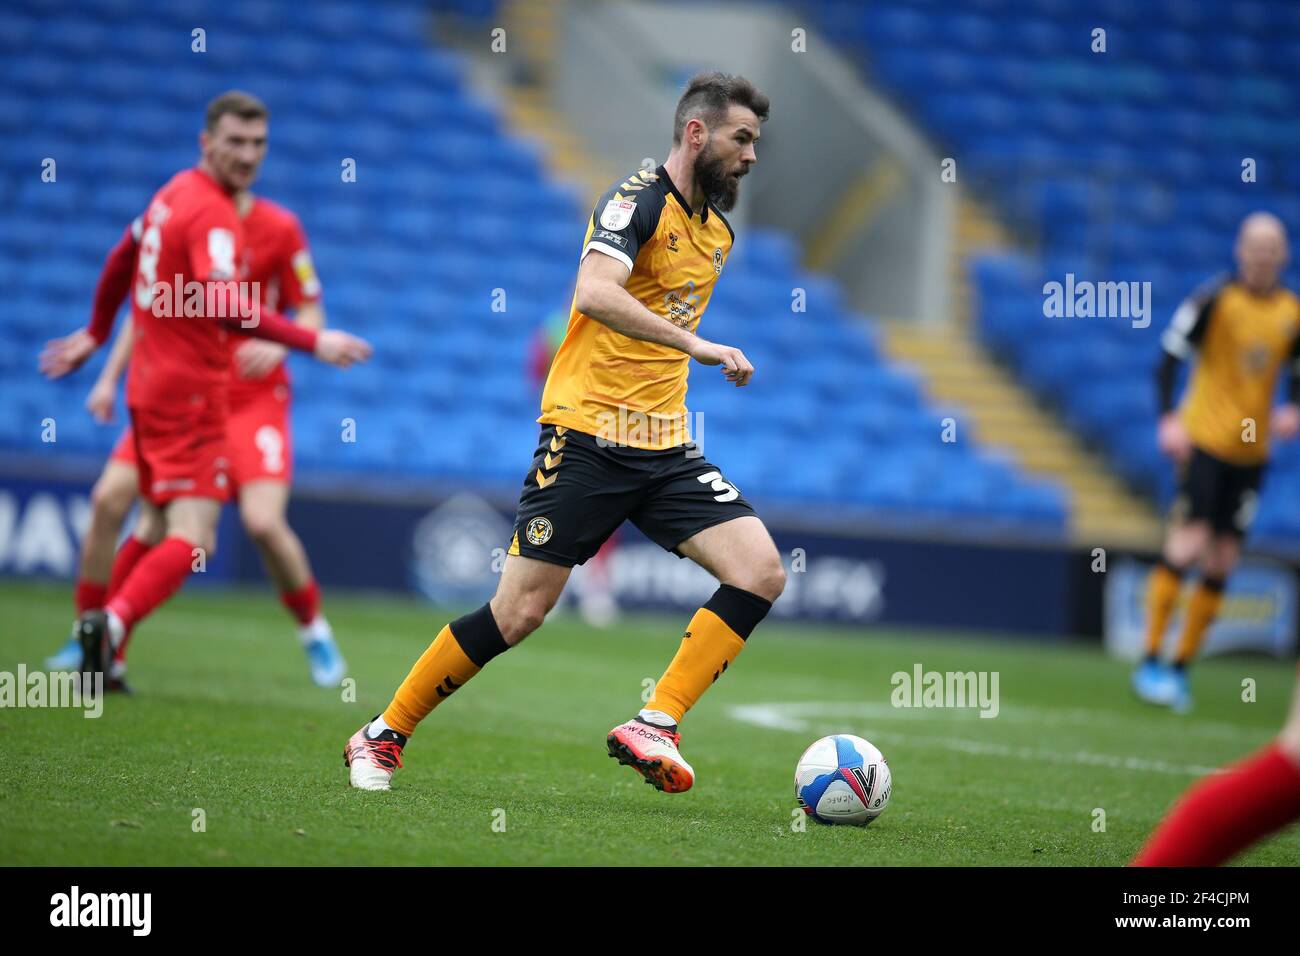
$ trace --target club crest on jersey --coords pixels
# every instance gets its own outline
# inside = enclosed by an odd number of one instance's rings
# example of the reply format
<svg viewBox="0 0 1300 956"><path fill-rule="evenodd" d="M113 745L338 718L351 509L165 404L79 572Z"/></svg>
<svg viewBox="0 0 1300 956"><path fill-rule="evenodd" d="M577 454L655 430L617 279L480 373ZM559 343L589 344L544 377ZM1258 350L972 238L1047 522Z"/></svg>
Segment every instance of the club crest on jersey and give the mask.
<svg viewBox="0 0 1300 956"><path fill-rule="evenodd" d="M526 529L526 536L531 545L540 546L550 540L553 530L550 521L544 517L539 517L530 520Z"/></svg>
<svg viewBox="0 0 1300 956"><path fill-rule="evenodd" d="M608 230L619 231L625 228L630 222L636 207L635 201L626 199L611 199L606 204L600 218L600 225Z"/></svg>
<svg viewBox="0 0 1300 956"><path fill-rule="evenodd" d="M713 257L714 267L716 275L720 275L722 269L723 259L723 253L721 247L715 249Z"/></svg>
<svg viewBox="0 0 1300 956"><path fill-rule="evenodd" d="M155 225L160 226L164 224L170 216L171 212L170 208L161 200L155 199L151 204L146 212L145 217L149 225Z"/></svg>
<svg viewBox="0 0 1300 956"><path fill-rule="evenodd" d="M1267 343L1251 343L1245 351L1244 362L1249 372L1259 374L1265 371L1271 363L1272 351Z"/></svg>

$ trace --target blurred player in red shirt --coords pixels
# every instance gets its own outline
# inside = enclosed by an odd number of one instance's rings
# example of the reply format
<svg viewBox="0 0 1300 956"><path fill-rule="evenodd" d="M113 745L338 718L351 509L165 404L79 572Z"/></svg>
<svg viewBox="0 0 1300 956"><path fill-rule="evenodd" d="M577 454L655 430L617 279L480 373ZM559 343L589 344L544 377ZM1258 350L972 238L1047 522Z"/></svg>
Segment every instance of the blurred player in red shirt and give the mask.
<svg viewBox="0 0 1300 956"><path fill-rule="evenodd" d="M1169 812L1130 865L1144 867L1203 867L1220 865L1268 835L1300 819L1300 675L1299 671L1289 716L1276 739L1234 765L1193 785Z"/></svg>
<svg viewBox="0 0 1300 956"><path fill-rule="evenodd" d="M255 97L234 90L216 97L208 106L199 166L176 174L152 199L143 218L132 297L133 342L126 390L145 518L163 527L161 542L139 554L102 610L87 610L78 620L83 675L103 675L134 625L169 598L214 549L217 518L229 492L227 441L231 335L242 333L314 353L318 359L344 367L369 357L369 344L344 332L299 327L261 303L260 287L247 280L249 242L234 198L254 181L267 148L268 110ZM96 325L50 343L41 358L42 371L54 378L78 368L108 337L113 317L111 311ZM106 687L116 687L110 671Z"/></svg>
<svg viewBox="0 0 1300 956"><path fill-rule="evenodd" d="M286 607L295 616L314 682L321 686L338 686L347 671L327 620L320 613L320 592L301 542L286 520L292 469L292 447L289 417L290 387L283 345L233 336L227 434L230 474L245 531L257 547ZM120 437L92 493L92 514L82 548L80 571L74 592L77 615L102 608L140 557L163 537L162 523L143 515L114 558L114 550L125 518L138 493L139 475L133 435L129 425ZM319 284L300 222L290 211L243 190L235 198L249 246L249 279L260 284L262 307L294 312L296 324L318 330L324 323ZM92 327L104 327L121 306L136 274L139 243L143 230L143 215L132 223L107 258L96 289ZM128 318L86 403L101 424L112 420L117 383L131 352L132 326ZM46 664L52 669L79 668L83 654L76 633ZM126 639L115 654L112 679L124 680Z"/></svg>

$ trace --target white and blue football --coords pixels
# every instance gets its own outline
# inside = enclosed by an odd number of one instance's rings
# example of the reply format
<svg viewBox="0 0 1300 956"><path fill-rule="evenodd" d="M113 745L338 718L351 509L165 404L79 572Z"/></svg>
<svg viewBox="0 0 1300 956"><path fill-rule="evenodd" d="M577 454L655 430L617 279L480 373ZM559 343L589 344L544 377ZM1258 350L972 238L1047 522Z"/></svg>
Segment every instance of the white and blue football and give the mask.
<svg viewBox="0 0 1300 956"><path fill-rule="evenodd" d="M888 805L891 789L891 775L886 760L878 749L863 738L846 734L837 734L821 738L807 748L797 763L795 773L795 791L799 806L810 816L821 823L866 825L880 815Z"/></svg>

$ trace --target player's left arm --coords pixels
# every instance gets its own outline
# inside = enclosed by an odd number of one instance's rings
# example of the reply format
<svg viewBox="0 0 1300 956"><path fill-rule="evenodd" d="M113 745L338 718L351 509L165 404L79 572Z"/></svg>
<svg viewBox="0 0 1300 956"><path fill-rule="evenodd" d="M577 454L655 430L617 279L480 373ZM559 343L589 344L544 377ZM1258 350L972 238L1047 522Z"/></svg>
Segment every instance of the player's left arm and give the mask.
<svg viewBox="0 0 1300 956"><path fill-rule="evenodd" d="M242 226L232 205L214 204L191 224L187 239L191 272L195 280L209 288L205 298L228 302L247 301L238 284L236 264L239 260L243 242ZM279 343L298 350L310 352L321 361L345 367L367 359L372 351L368 342L338 330L315 330L298 326L275 310L263 307L255 299L256 315L246 318L239 315L211 317L231 330ZM216 285L230 287L222 290L211 289Z"/></svg>
<svg viewBox="0 0 1300 956"><path fill-rule="evenodd" d="M1296 336L1288 357L1287 401L1276 409L1272 413L1271 430L1274 436L1281 440L1290 440L1300 435L1300 335Z"/></svg>
<svg viewBox="0 0 1300 956"><path fill-rule="evenodd" d="M303 230L295 217L288 232L288 238L277 275L280 292L280 303L286 312L292 312L294 321L300 327L317 331L325 327L325 315L321 301L321 289ZM240 376L246 379L258 379L270 374L286 357L287 349L278 343L255 339L251 339L236 350L236 359Z"/></svg>
<svg viewBox="0 0 1300 956"><path fill-rule="evenodd" d="M240 377L246 379L258 379L269 375L285 360L288 350L285 345L263 339L251 338L237 348L235 355ZM293 311L293 323L302 328L318 331L325 327L324 307L317 301L302 304Z"/></svg>
<svg viewBox="0 0 1300 956"><path fill-rule="evenodd" d="M117 335L104 367L87 397L85 406L99 424L106 424L112 421L118 381L128 365L134 339L132 318L128 317Z"/></svg>
<svg viewBox="0 0 1300 956"><path fill-rule="evenodd" d="M244 249L243 229L233 205L213 203L190 223L186 239L190 269L193 279L206 287L204 302L244 303L251 300L257 310L253 316L221 315L210 317L231 329L259 338L277 342L304 351L314 351L318 334L311 330L301 329L275 311L265 307L254 297L247 296L240 285L238 264L241 260Z"/></svg>
<svg viewBox="0 0 1300 956"><path fill-rule="evenodd" d="M295 349L312 353L318 359L329 364L346 367L369 358L373 348L365 340L337 329L309 329L296 324L274 310L261 308L258 316L251 323L236 317L220 319L225 325L233 330L282 344Z"/></svg>

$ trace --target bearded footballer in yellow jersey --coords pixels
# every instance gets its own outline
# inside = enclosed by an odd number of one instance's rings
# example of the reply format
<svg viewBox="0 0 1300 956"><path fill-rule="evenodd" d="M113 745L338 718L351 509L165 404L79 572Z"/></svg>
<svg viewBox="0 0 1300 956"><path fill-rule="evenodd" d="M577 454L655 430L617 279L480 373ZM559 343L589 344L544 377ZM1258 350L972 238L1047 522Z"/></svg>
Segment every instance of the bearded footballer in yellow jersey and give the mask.
<svg viewBox="0 0 1300 956"><path fill-rule="evenodd" d="M609 189L597 202L584 235L570 318L543 391L540 441L525 478L513 536L496 594L489 603L445 626L402 683L386 710L357 731L344 749L352 787L384 791L417 724L491 660L537 629L559 597L574 565L584 563L625 519L661 546L700 565L719 579L719 589L689 621L679 650L638 715L607 733L608 752L663 792L682 792L692 787L695 773L679 752L678 723L709 686L725 672L784 588L785 576L775 544L747 501L687 438L685 395L690 360L717 367L739 388L755 373L742 351L695 334L735 239L723 213L734 207L742 178L756 162L755 145L769 110L769 99L742 77L709 72L692 78L675 111L672 149L662 167L637 171Z"/></svg>
<svg viewBox="0 0 1300 956"><path fill-rule="evenodd" d="M1133 687L1140 698L1185 712L1192 707L1187 670L1219 609L1226 580L1240 557L1241 542L1254 515L1263 471L1268 459L1270 438L1292 440L1300 429L1300 299L1278 281L1289 255L1283 223L1269 213L1253 213L1242 222L1236 244L1237 275L1208 284L1181 305L1162 338L1164 358L1158 374L1161 411L1158 435L1159 448L1179 464L1182 474L1162 555L1148 582L1148 626L1145 658L1133 674ZM1160 659L1161 646L1186 573L1198 564L1201 578L1188 603L1183 631L1173 662L1165 666ZM1172 410L1176 368L1195 351L1199 355L1180 411ZM1289 366L1288 402L1271 410L1278 374Z"/></svg>

